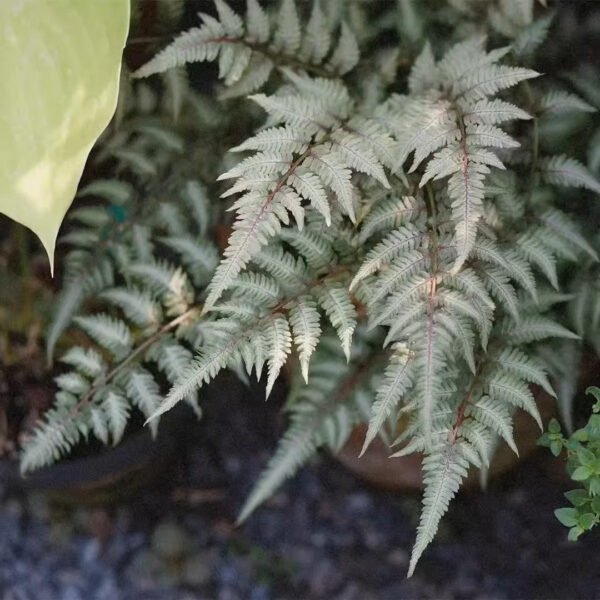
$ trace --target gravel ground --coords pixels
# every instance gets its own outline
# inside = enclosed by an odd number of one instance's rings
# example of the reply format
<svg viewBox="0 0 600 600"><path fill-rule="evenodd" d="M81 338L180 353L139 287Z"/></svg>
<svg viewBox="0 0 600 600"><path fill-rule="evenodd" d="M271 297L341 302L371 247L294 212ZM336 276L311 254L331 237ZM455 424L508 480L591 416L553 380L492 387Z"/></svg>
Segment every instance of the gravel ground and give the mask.
<svg viewBox="0 0 600 600"><path fill-rule="evenodd" d="M266 405L257 391L246 391L230 381L221 379L202 424L193 431L194 440L181 464L173 466L163 482L137 496L136 503L107 509L68 509L50 504L41 496L20 497L4 489L0 506L0 600L285 600L536 599L600 599L600 532L593 532L577 544L568 544L564 530L555 520L551 511L563 502L556 482L548 481L543 454L523 465L508 477L492 483L486 494L476 490L460 494L443 523L437 540L428 551L412 580L404 579L418 513L418 496L369 490L327 456L313 462L241 528L234 528L235 515L275 443L279 423L273 404Z"/></svg>

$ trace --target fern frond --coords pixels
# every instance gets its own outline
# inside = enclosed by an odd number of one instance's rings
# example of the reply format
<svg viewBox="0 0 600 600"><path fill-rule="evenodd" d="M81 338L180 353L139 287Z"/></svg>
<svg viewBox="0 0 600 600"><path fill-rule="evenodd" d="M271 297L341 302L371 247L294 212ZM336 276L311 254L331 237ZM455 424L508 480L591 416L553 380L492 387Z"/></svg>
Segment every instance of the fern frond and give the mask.
<svg viewBox="0 0 600 600"><path fill-rule="evenodd" d="M120 441L124 433L128 421L129 405L125 397L117 390L108 388L97 394L95 400L100 402L108 424L108 428L112 434L112 442L114 446Z"/></svg>
<svg viewBox="0 0 600 600"><path fill-rule="evenodd" d="M490 397L494 400L508 403L523 409L529 413L536 421L541 431L543 428L541 418L532 393L527 385L517 378L502 374L493 377L488 383L488 389Z"/></svg>
<svg viewBox="0 0 600 600"><path fill-rule="evenodd" d="M572 111L592 112L596 112L595 108L576 95L559 90L552 90L543 96L540 101L540 111L544 114L554 114Z"/></svg>
<svg viewBox="0 0 600 600"><path fill-rule="evenodd" d="M122 287L120 288L110 288L100 293L99 296L122 310L125 316L131 321L140 327L147 328L156 329L162 321L162 311L159 305L155 302L150 293L139 288L133 287Z"/></svg>
<svg viewBox="0 0 600 600"><path fill-rule="evenodd" d="M67 351L60 359L61 362L68 364L76 368L84 374L92 378L98 377L105 370L105 364L99 352L91 348L86 348L79 346L74 346Z"/></svg>
<svg viewBox="0 0 600 600"><path fill-rule="evenodd" d="M326 314L337 333L342 345L342 348L347 359L350 360L351 343L354 330L356 326L357 318L356 309L350 299L347 290L340 285L326 284L319 287L318 294L318 299Z"/></svg>
<svg viewBox="0 0 600 600"><path fill-rule="evenodd" d="M126 355L131 349L133 342L130 330L123 321L112 317L108 313L88 316L79 316L74 319L75 323L82 329L95 341L101 346L107 349L118 359Z"/></svg>
<svg viewBox="0 0 600 600"><path fill-rule="evenodd" d="M294 340L298 350L302 374L304 381L308 383L309 365L310 358L314 351L318 343L321 334L320 321L320 316L315 303L309 296L299 298L290 309L290 323L292 328Z"/></svg>
<svg viewBox="0 0 600 600"><path fill-rule="evenodd" d="M544 180L548 183L556 185L579 188L585 188L600 195L600 182L577 160L561 155L543 159L539 162L539 170Z"/></svg>
<svg viewBox="0 0 600 600"><path fill-rule="evenodd" d="M398 344L394 349L384 375L384 380L378 389L376 399L373 405L372 414L361 452L361 457L397 406L405 393L413 385L412 358L406 347Z"/></svg>
<svg viewBox="0 0 600 600"><path fill-rule="evenodd" d="M558 338L573 339L579 339L579 336L568 330L568 329L546 317L538 316L530 316L521 320L518 326L507 326L504 330L508 340L516 344L522 344L554 337Z"/></svg>
<svg viewBox="0 0 600 600"><path fill-rule="evenodd" d="M269 396L276 379L290 352L292 339L287 319L283 317L279 316L269 320L268 342L269 356L267 361L268 365L268 375L266 389L266 396Z"/></svg>
<svg viewBox="0 0 600 600"><path fill-rule="evenodd" d="M437 530L441 518L448 508L450 502L458 490L462 481L466 477L469 464L462 452L459 444L447 444L440 447L423 460L423 477L425 488L423 499L423 507L417 531L417 538L412 553L407 577L411 577L423 552L432 540Z"/></svg>
<svg viewBox="0 0 600 600"><path fill-rule="evenodd" d="M518 456L518 450L513 437L513 430L510 411L501 403L495 401L487 396L483 396L470 409L474 418L484 425L488 427L503 439Z"/></svg>
<svg viewBox="0 0 600 600"><path fill-rule="evenodd" d="M76 209L70 221L69 248L65 258L65 284L63 294L57 298L56 318L49 330L48 351L50 357L61 333L69 327L78 328L87 334L88 341L70 347L60 360L67 369L57 376L60 391L56 394L53 407L39 424L23 457L25 469L51 463L76 445L95 437L104 443L116 443L122 436L135 406L147 417L156 409L163 394L161 371L169 378L178 377L193 357L189 350L196 334L198 310L190 304L194 299L187 275L179 265L188 262L193 283L200 286L216 263L216 250L202 238L212 224L212 212L206 189L196 180L187 178L187 172L197 172L197 152L181 153L196 128L199 114L189 115L193 92L188 89L180 107L182 132L179 125L152 112L173 109L160 102L149 88L138 88L139 96L132 114L121 113L118 131L107 130L94 160L102 165L106 160L122 179L96 180L80 191L89 203ZM156 242L163 237L178 262L173 268L155 258ZM216 125L202 124L204 134L224 125L224 118ZM154 347L162 348L158 356L151 354ZM194 405L195 393L188 400Z"/></svg>
<svg viewBox="0 0 600 600"><path fill-rule="evenodd" d="M137 367L126 375L125 390L128 398L142 413L146 419L150 418L158 408L162 399L162 395L160 389L153 376L145 369L141 367ZM152 435L156 436L158 428L158 420L152 420L149 424L151 429Z"/></svg>
<svg viewBox="0 0 600 600"><path fill-rule="evenodd" d="M517 348L506 347L501 352L494 360L502 369L508 373L521 378L528 382L534 383L540 386L551 396L557 397L548 379L543 367L540 363Z"/></svg>
<svg viewBox="0 0 600 600"><path fill-rule="evenodd" d="M424 160L428 159L419 185L423 187L431 182L448 178L447 191L451 204L451 218L455 225L455 239L457 254L452 270L457 273L473 251L483 210L486 180L492 168L501 169L505 168L493 149L509 149L517 147L519 143L495 125L511 120L532 118L525 111L505 101L491 98L500 91L538 75L535 71L496 64L508 51L504 49L485 53L483 38L473 38L451 48L437 65L427 53L422 55L423 65L419 62L415 69L425 68L436 73L437 79L432 81L429 89L424 89L415 83L410 97L396 107L391 103L382 111L387 121L393 125L400 142L399 162L403 162L412 151L415 155L409 172L415 171Z"/></svg>
<svg viewBox="0 0 600 600"><path fill-rule="evenodd" d="M240 523L246 520L251 513L271 495L286 480L292 476L309 460L316 450L316 445L314 439L314 424L311 420L297 419L288 429L280 440L276 451L257 481L252 491L246 500L237 520Z"/></svg>
<svg viewBox="0 0 600 600"><path fill-rule="evenodd" d="M134 73L134 77L145 77L194 62L219 61L219 76L229 88L227 95L243 95L259 89L270 77L276 65L292 67L299 70L316 71L329 77L341 76L352 70L358 61L359 53L356 38L347 24L343 23L334 49L329 23L318 1L314 1L308 22L302 26L293 0L283 0L277 18L271 23L268 15L255 0L248 0L245 21L222 0L215 0L217 19L205 14L200 13L202 24L181 34L167 47Z"/></svg>
<svg viewBox="0 0 600 600"><path fill-rule="evenodd" d="M82 438L82 433L75 422L70 418L71 414L69 407L58 406L46 412L42 421L38 423L37 427L31 439L24 444L22 451L20 463L21 472L25 474L52 463L65 454Z"/></svg>
<svg viewBox="0 0 600 600"><path fill-rule="evenodd" d="M387 236L367 254L366 259L356 274L350 285L350 291L363 279L380 269L406 251L414 249L426 236L416 228L409 224L397 228Z"/></svg>

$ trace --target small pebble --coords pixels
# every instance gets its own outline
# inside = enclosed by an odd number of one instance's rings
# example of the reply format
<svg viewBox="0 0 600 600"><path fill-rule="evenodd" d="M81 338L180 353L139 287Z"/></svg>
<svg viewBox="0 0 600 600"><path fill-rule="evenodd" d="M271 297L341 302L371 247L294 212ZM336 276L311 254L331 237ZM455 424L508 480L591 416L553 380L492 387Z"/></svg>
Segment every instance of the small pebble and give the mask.
<svg viewBox="0 0 600 600"><path fill-rule="evenodd" d="M212 558L211 554L206 552L190 555L185 561L182 568L182 579L185 584L199 588L205 585L211 580L212 572Z"/></svg>
<svg viewBox="0 0 600 600"><path fill-rule="evenodd" d="M152 535L152 547L155 553L164 558L170 560L177 560L182 558L191 545L191 542L187 533L180 525L173 521L164 521L157 526Z"/></svg>

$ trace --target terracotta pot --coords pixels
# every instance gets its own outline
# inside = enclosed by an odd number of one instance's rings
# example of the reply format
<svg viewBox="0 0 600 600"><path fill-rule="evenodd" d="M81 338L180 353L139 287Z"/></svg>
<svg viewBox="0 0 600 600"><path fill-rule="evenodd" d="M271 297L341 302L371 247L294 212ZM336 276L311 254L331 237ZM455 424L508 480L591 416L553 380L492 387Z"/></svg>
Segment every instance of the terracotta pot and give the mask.
<svg viewBox="0 0 600 600"><path fill-rule="evenodd" d="M335 457L358 477L367 483L380 489L393 490L422 489L421 456L417 454L396 458L390 458L391 450L377 437L363 456L359 458L367 427L362 425L354 429L347 443ZM514 437L519 451L519 457L504 443L500 443L490 466L490 473L492 477L500 475L514 468L519 462L532 454L536 449L540 431L534 419L522 410L518 410L515 415L513 426ZM544 425L556 414L556 401L536 385L533 390ZM465 485L479 485L478 473L472 471Z"/></svg>

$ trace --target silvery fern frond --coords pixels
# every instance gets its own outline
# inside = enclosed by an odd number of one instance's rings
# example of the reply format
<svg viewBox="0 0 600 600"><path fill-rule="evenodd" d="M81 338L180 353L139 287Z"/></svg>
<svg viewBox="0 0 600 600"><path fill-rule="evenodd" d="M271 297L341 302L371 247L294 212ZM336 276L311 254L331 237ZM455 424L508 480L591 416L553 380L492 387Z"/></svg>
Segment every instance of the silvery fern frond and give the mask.
<svg viewBox="0 0 600 600"><path fill-rule="evenodd" d="M285 481L296 473L320 448L324 446L336 451L345 443L353 427L364 417L364 399L373 393L372 369L376 369L376 365L364 366L357 372L357 365L362 358L368 358L365 346L360 344L355 348L354 363L348 363L335 342L333 332L329 330L323 333L324 341L315 352L315 364L311 369L311 378L306 386L303 382L295 386L287 401L286 410L290 419L288 429L281 439L277 449L259 478L240 512L238 522L244 521L256 508L276 491Z"/></svg>
<svg viewBox="0 0 600 600"><path fill-rule="evenodd" d="M123 119L119 132L99 150L99 160L115 160L114 148L133 148L154 164L152 177L136 171L141 166L115 156L123 180L96 180L84 187L79 194L89 203L67 216L72 228L63 241L71 247L66 257L66 287L57 300L57 313L48 333L48 353L51 358L57 343L67 346L59 361L67 368L56 380L59 388L53 409L46 413L23 448L21 464L25 471L49 464L89 437L96 437L104 443L118 443L136 408L147 418L156 411L164 394L160 370L164 371L167 379L175 379L192 358L189 348L201 306L191 283L205 285L216 265L218 251L206 237L212 223L212 212L204 185L193 179L168 180L164 175L174 157L186 164L180 157L183 139L174 125L153 117L141 117L136 113L131 120ZM62 340L61 333L67 329L79 329L79 338L86 334L88 341L75 345ZM157 256L167 246L179 262L172 266ZM165 191L171 195L173 203L163 202ZM145 195L144 209L135 201ZM188 399L196 407L196 393ZM187 105L182 107L181 119L186 116ZM158 420L150 425L155 434Z"/></svg>
<svg viewBox="0 0 600 600"><path fill-rule="evenodd" d="M543 159L540 162L539 168L542 178L548 183L561 186L580 188L585 188L600 195L600 182L589 172L585 166L575 159L561 155Z"/></svg>
<svg viewBox="0 0 600 600"><path fill-rule="evenodd" d="M549 114L555 114L574 111L587 112L596 112L596 109L577 95L560 90L551 90L542 97L539 104L539 110L542 115Z"/></svg>
<svg viewBox="0 0 600 600"><path fill-rule="evenodd" d="M563 399L563 414L571 399L580 339L600 330L600 295L589 281L597 279L597 250L554 187L568 186L599 193L592 155L589 168L566 156L549 156L542 120L592 108L575 95L537 85L532 52L548 31L549 18L535 19L532 0L504 0L484 6L477 0L450 0L446 14L468 21L464 30L491 30L511 44L489 50L483 34L454 43L426 43L414 61L393 48L381 48L376 36L392 22L387 17L356 25L370 10L340 1L298 6L291 0L263 9L257 0L247 0L246 15L237 14L222 0L214 0L215 16L201 15L202 25L184 33L136 73L140 77L196 61L215 61L223 98L248 94L250 102L232 102L222 111L176 81L183 69L162 82L181 130L164 117L117 120L124 126L102 144L97 159L115 165L120 179L94 181L80 192L87 204L73 210L64 242L71 246L63 302L49 336L49 356L68 326L87 331L88 340L64 353L55 404L40 424L23 455L24 469L44 465L88 437L115 444L126 430L131 415L140 410L155 432L160 415L185 400L200 414L200 390L225 369L264 380L267 396L290 358L299 360L288 403L289 428L241 512L241 521L322 447L339 451L357 424L366 431L363 453L378 435L395 458L416 452L424 455L424 502L408 574L410 575L471 466L486 471L496 445L503 441L517 453L513 416L522 409L541 425L534 386ZM411 1L397 3L405 46L413 49L426 29ZM220 195L229 203L230 221L225 217L215 236L224 250L222 257L209 239L214 223L210 198ZM153 90L140 83L140 115L153 113ZM566 302L574 334L559 311ZM355 29L368 56L360 62ZM569 352L572 376L566 377L564 353ZM191 139L206 140L191 152ZM225 145L238 155L225 156Z"/></svg>
<svg viewBox="0 0 600 600"><path fill-rule="evenodd" d="M388 365L385 370L384 379L377 391L377 395L372 410L373 414L370 419L361 454L363 454L373 440L380 432L386 421L390 418L407 391L412 387L414 374L413 355L405 345L397 344L393 349Z"/></svg>
<svg viewBox="0 0 600 600"><path fill-rule="evenodd" d="M205 334L195 361L188 362L155 416L163 413L189 394L210 381L222 370L243 363L248 373L254 370L259 377L265 363L267 366L267 395L271 389L294 344L298 350L303 375L309 377L309 360L321 340L322 320L326 318L337 333L344 353L350 352L353 333L357 323L357 311L349 295L347 287L349 271L335 251L327 230L318 237L315 232L322 230L324 223L320 216L311 220L301 232L289 228L282 241L273 241L259 252L247 271L240 276L220 301L215 304L210 314L216 317L211 331ZM295 252L295 256L281 246L284 239ZM258 283L263 286L260 290L254 289Z"/></svg>
<svg viewBox="0 0 600 600"><path fill-rule="evenodd" d="M447 179L447 191L452 211L451 217L455 224L455 237L457 248L454 270L458 270L471 254L477 235L477 224L482 215L486 180L491 168L505 169L494 149L508 150L520 145L496 125L511 120L532 118L527 112L502 100L492 98L500 91L537 76L535 71L497 64L507 50L484 52L484 38L475 38L452 47L435 66L438 75L429 88L424 89L422 83L413 85L413 94L400 102L382 107L379 113L393 126L401 148L400 163L414 152L413 162L410 171L415 171L424 160L428 159L420 184L424 186L433 181ZM414 69L433 69L430 49L427 45Z"/></svg>
<svg viewBox="0 0 600 600"><path fill-rule="evenodd" d="M282 228L289 224L289 213L295 216L298 226L303 225L305 209L301 203L306 202L330 224L332 209L337 208L352 220L356 220L354 204L357 189L351 178L353 172L364 173L378 181L385 187L390 187L372 140L382 140L387 143L386 134L374 128L367 134L355 135L347 124L354 104L343 84L323 79L314 79L287 72L288 77L295 88L295 92L271 96L257 95L252 98L269 114L272 123L281 122L283 126L264 130L246 145L242 144L237 150L261 145L264 149L247 158L221 176L220 180L237 179L227 196L232 192L243 194L234 204L237 216L224 258L218 267L210 285L204 310L210 310L250 262L271 239L283 234ZM298 145L289 145L289 139L300 139ZM303 138L296 130L305 132Z"/></svg>
<svg viewBox="0 0 600 600"><path fill-rule="evenodd" d="M342 22L336 42L332 38L330 26L318 0L314 1L308 23L302 25L293 0L282 0L276 20L270 18L256 0L248 0L246 18L242 19L222 0L214 0L218 19L201 13L202 26L191 29L181 34L167 47L134 73L134 77L146 77L193 62L218 61L220 77L228 88L226 96L240 96L249 94L263 87L277 67L286 66L301 72L307 72L333 78L343 76L355 67L359 59L359 50L356 38L347 23Z"/></svg>
<svg viewBox="0 0 600 600"><path fill-rule="evenodd" d="M309 366L310 359L318 343L321 334L320 317L316 304L312 298L308 296L303 296L293 303L290 309L290 322L292 329L294 339L298 349L302 374L305 381L308 382Z"/></svg>
<svg viewBox="0 0 600 600"><path fill-rule="evenodd" d="M423 461L423 466L425 490L423 498L423 508L417 529L417 538L412 553L408 573L409 577L414 573L414 569L424 550L434 537L442 516L447 510L450 502L457 492L468 471L469 462L460 443L443 443Z"/></svg>

